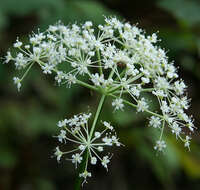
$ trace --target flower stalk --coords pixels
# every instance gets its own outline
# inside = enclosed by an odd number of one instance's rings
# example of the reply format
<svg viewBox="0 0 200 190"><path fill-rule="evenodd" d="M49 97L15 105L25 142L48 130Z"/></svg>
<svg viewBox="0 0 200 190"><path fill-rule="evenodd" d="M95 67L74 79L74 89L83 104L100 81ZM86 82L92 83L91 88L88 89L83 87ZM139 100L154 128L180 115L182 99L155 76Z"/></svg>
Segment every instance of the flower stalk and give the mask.
<svg viewBox="0 0 200 190"><path fill-rule="evenodd" d="M72 118L59 121L57 125L60 130L60 134L56 137L61 144L68 142L73 144L74 149L69 151L63 151L57 146L54 154L58 162L64 157L70 155L67 159L75 165L76 169L79 165L79 175L74 189L78 190L83 183L93 175L88 170L88 164L94 165L99 161L104 168L108 169L107 166L112 156L108 154L103 156L104 147L119 146L121 145L111 124L106 121L102 123L104 130L100 132L96 127L106 96L112 98L112 106L115 111L124 111L126 104L132 107L138 112L145 112L152 116L149 119L149 126L158 130L161 133L153 148L157 151L163 152L168 145L164 140L164 129L168 127L172 134L174 134L177 140L181 140L188 149L190 149L191 134L195 131L192 116L187 116L186 111L189 107L189 100L185 94L186 86L182 79L180 79L177 73L177 69L167 56L165 50L157 45L158 40L156 34L148 35L142 30L136 26L121 22L116 17L105 18L105 25L98 25L98 30L96 33L92 22L88 21L81 25L74 24L66 26L60 22L54 25L50 25L48 29L44 32L31 35L28 44L24 44L17 39L13 46L18 51L7 52L4 63L13 62L17 70L26 70L22 77L13 77L14 82L20 91L21 83L36 62L45 75L54 75L57 85L66 85L67 89L77 84L99 93L101 96L91 127L89 121L92 114L88 113L74 115ZM154 112L150 110L149 102L143 92L155 97L160 108Z"/></svg>

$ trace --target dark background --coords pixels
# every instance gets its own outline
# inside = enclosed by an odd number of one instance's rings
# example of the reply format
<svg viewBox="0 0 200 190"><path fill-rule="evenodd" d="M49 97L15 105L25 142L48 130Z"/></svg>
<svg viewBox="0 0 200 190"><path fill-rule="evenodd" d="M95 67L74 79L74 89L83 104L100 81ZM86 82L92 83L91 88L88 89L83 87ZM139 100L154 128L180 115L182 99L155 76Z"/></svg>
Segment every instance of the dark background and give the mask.
<svg viewBox="0 0 200 190"><path fill-rule="evenodd" d="M101 0L0 0L0 57L4 56L7 50L18 37L23 41L27 41L27 35L38 28L42 31L52 24L61 19L65 24L90 20L97 24L103 23L104 17L101 15L116 15L120 18L133 24L138 23L138 26L145 29L147 33L157 32L161 40L160 45L166 49L170 60L174 60L180 75L185 81L188 87L188 95L192 100L190 109L188 113L194 115L195 122L197 129L193 137L190 153L170 132L166 133L168 148L163 155L157 155L153 148L153 144L158 134L152 129L147 126L146 114L137 114L131 109L127 107L125 112L117 112L113 114L110 104L111 99L107 99L101 118L112 121L125 147L114 150L114 154L108 173L100 166L91 168L93 176L83 188L90 190L141 190L145 189L152 190L162 189L173 190L200 190L200 141L198 128L200 121L200 15L200 0L194 0ZM77 87L69 89L56 86L52 78L44 74L37 68L33 68L22 84L22 90L18 93L12 79L16 72L13 65L6 65L0 64L0 190L64 190L73 189L75 174L74 166L69 161L63 161L58 165L56 159L51 157L57 142L52 136L58 133L56 125L58 120L81 112L94 110L100 97L86 89ZM153 99L151 106L155 106Z"/></svg>

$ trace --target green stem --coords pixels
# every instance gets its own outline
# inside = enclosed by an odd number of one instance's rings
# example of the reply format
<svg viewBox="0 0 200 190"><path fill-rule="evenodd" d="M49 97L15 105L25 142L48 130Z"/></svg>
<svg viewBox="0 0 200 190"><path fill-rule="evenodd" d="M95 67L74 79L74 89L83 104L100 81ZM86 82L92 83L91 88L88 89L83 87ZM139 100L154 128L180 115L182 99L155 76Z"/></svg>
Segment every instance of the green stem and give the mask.
<svg viewBox="0 0 200 190"><path fill-rule="evenodd" d="M113 80L115 81L119 81L122 77L123 79L124 74L125 74L127 69L125 68L120 74L120 79L119 76L115 76L117 77Z"/></svg>
<svg viewBox="0 0 200 190"><path fill-rule="evenodd" d="M147 88L145 89L140 89L141 92L151 92L156 89L154 88ZM121 90L116 91L114 93L116 94L121 93L126 94L130 93L126 90L121 91L123 90Z"/></svg>
<svg viewBox="0 0 200 190"><path fill-rule="evenodd" d="M83 86L96 91L101 93L101 91L94 87L88 84L81 81L78 81L77 83ZM146 112L150 114L158 117L162 119L163 119L163 116L159 114L153 112L149 110L143 110ZM134 104L126 100L123 100L124 103L132 107L137 108L137 105ZM116 98L118 97L113 94L110 93L105 95L110 96L114 98ZM145 91L149 91L153 90L153 88L152 89L148 89Z"/></svg>
<svg viewBox="0 0 200 190"><path fill-rule="evenodd" d="M161 140L163 135L165 124L165 120L163 120L163 123L161 131L160 139L158 140Z"/></svg>
<svg viewBox="0 0 200 190"><path fill-rule="evenodd" d="M142 73L139 74L130 80L127 81L127 84L131 84L129 83L133 82L138 79L144 74ZM108 93L111 93L123 87L121 86L123 85L118 85L120 86L117 86L109 90Z"/></svg>
<svg viewBox="0 0 200 190"><path fill-rule="evenodd" d="M92 90L99 91L97 88L89 84L84 82L77 79L76 80L77 84L81 84L80 85L90 89Z"/></svg>
<svg viewBox="0 0 200 190"><path fill-rule="evenodd" d="M150 114L158 117L162 119L163 119L163 116L159 114L158 114L146 109L146 110L143 111L146 112ZM137 108L137 105L134 104L126 100L122 99L124 101L122 102L132 107ZM116 98L118 97L112 94L108 94L108 96L110 96L114 98Z"/></svg>
<svg viewBox="0 0 200 190"><path fill-rule="evenodd" d="M25 78L32 66L33 66L34 62L32 63L31 63L27 70L25 72L20 80L21 81Z"/></svg>
<svg viewBox="0 0 200 190"><path fill-rule="evenodd" d="M92 136L97 122L99 116L104 102L106 95L103 94L101 98L96 112L95 117L93 121L93 122L90 133L90 140Z"/></svg>
<svg viewBox="0 0 200 190"><path fill-rule="evenodd" d="M87 149L83 154L83 160L80 165L78 173L76 179L75 186L75 190L80 190L81 188L81 186L83 179L79 177L79 174L84 172L87 168L88 156L89 153ZM93 122L90 133L89 138L89 140L91 140L95 127L101 111L106 95L102 95L102 97L101 98L98 106L97 109L94 120L93 121Z"/></svg>
<svg viewBox="0 0 200 190"><path fill-rule="evenodd" d="M101 58L99 49L97 49L97 55L99 68L100 75L102 75L103 74L101 62Z"/></svg>
<svg viewBox="0 0 200 190"><path fill-rule="evenodd" d="M88 159L88 151L86 150L83 154L83 160L80 165L79 168L75 182L74 190L80 190L81 189L81 185L83 181L83 180L80 176L79 178L79 174L84 172L85 171L85 167Z"/></svg>

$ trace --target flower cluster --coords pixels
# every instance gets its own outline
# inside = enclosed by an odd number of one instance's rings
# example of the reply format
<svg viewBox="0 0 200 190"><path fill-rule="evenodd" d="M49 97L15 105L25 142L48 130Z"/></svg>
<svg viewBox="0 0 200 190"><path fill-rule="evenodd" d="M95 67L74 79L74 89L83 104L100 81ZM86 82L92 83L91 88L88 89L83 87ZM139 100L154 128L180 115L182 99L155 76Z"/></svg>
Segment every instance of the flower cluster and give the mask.
<svg viewBox="0 0 200 190"><path fill-rule="evenodd" d="M83 183L86 182L86 178L91 176L91 172L88 171L88 162L92 165L96 165L99 160L102 166L107 169L111 158L109 154L101 156L103 152L106 147L116 146L120 146L122 144L118 140L113 127L109 123L105 121L103 122L104 130L102 131L95 131L93 135L91 128L89 126L88 121L91 116L91 113L87 114L83 113L85 114L74 115L74 117L70 119L66 119L59 121L57 125L60 129L60 133L57 137L60 143L70 143L74 144L74 149L66 152L60 150L60 149L57 145L55 153L58 163L64 155L72 155L66 159L69 160L74 164L77 169L77 165L83 163L83 158L84 152L86 155L86 162L85 167L83 172L78 175L84 178Z"/></svg>
<svg viewBox="0 0 200 190"><path fill-rule="evenodd" d="M159 151L163 151L166 146L163 137L163 131L167 127L177 138L184 142L185 146L189 148L191 134L194 130L193 119L184 112L189 108L189 100L185 95L186 85L179 77L174 63L169 61L165 51L157 45L158 39L156 34L146 35L145 32L134 25L127 23L120 22L116 17L111 18L105 18L105 24L95 28L92 22L88 21L81 25L74 24L65 26L61 22L50 26L46 31L31 35L28 44L24 44L18 40L14 44L17 53L12 55L10 51L7 54L5 62L13 61L17 69L27 69L21 78L14 77L14 82L20 91L22 81L30 69L34 65L38 65L44 74L48 75L53 74L55 80L59 85L63 84L69 87L75 84L81 85L85 87L113 98L112 106L117 110L124 110L125 104L136 108L137 112L146 112L152 115L150 119L149 125L160 130L160 136L154 148ZM144 93L149 93L157 98L160 108L155 113L151 110L147 99L145 98ZM183 128L189 129L187 134Z"/></svg>

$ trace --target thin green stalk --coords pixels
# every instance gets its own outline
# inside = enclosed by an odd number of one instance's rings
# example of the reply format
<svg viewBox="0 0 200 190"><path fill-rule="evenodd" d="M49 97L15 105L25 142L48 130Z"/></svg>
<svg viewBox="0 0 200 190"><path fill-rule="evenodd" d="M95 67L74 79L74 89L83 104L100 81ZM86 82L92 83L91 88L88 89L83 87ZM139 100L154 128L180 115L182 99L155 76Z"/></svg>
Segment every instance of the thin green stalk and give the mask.
<svg viewBox="0 0 200 190"><path fill-rule="evenodd" d="M159 114L158 114L146 109L146 110L143 111L146 112L150 114L158 117L162 119L163 119L163 116ZM124 101L122 102L128 105L137 109L137 105L134 104L126 100L122 99ZM108 96L110 96L114 98L116 98L118 97L112 94L108 94Z"/></svg>
<svg viewBox="0 0 200 190"><path fill-rule="evenodd" d="M163 120L163 123L161 131L160 139L158 140L161 140L163 135L165 124L165 120Z"/></svg>
<svg viewBox="0 0 200 190"><path fill-rule="evenodd" d="M79 174L84 172L88 157L88 150L86 150L83 154L83 160L80 165L79 168L78 173L77 171L77 176L75 182L74 190L80 190L81 189L81 185L83 181L83 180L80 176L79 178Z"/></svg>
<svg viewBox="0 0 200 190"><path fill-rule="evenodd" d="M102 75L103 74L101 62L101 58L99 49L96 50L97 54L98 62L100 75Z"/></svg>
<svg viewBox="0 0 200 190"><path fill-rule="evenodd" d="M140 89L141 92L151 92L156 89L154 88L147 88L145 89ZM121 93L125 94L129 94L130 93L126 90L121 91L123 90L121 90L116 91L113 93L117 94Z"/></svg>
<svg viewBox="0 0 200 190"><path fill-rule="evenodd" d="M30 64L28 68L25 72L20 80L22 81L26 76L31 68L33 66L34 62Z"/></svg>
<svg viewBox="0 0 200 190"><path fill-rule="evenodd" d="M116 77L114 80L114 81L118 81L121 80L119 79L123 77L126 72L127 69L125 68L120 74L120 78L117 76Z"/></svg>
<svg viewBox="0 0 200 190"><path fill-rule="evenodd" d="M77 84L81 84L80 85L93 90L98 91L99 91L97 88L89 84L84 82L77 79L76 80Z"/></svg>
<svg viewBox="0 0 200 190"><path fill-rule="evenodd" d="M104 102L106 95L103 94L101 98L97 109L93 123L91 128L90 135L90 140L92 136L97 122L99 116Z"/></svg>
<svg viewBox="0 0 200 190"><path fill-rule="evenodd" d="M127 81L127 84L131 84L130 83L135 81L140 78L143 74L144 73L141 73L139 74L130 80ZM120 85L118 86L117 86L109 90L108 93L111 93L123 87Z"/></svg>
<svg viewBox="0 0 200 190"><path fill-rule="evenodd" d="M83 179L79 177L79 174L84 172L86 169L87 168L88 156L89 153L88 150L86 150L83 155L83 160L80 165L78 173L76 179L75 186L75 190L80 190L81 188L81 186ZM93 122L90 133L89 138L91 139L92 136L96 125L98 119L103 105L106 95L102 95L102 97L101 98L98 106L97 109L94 120L93 121Z"/></svg>

